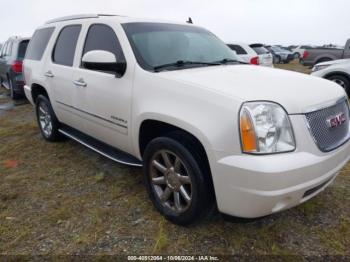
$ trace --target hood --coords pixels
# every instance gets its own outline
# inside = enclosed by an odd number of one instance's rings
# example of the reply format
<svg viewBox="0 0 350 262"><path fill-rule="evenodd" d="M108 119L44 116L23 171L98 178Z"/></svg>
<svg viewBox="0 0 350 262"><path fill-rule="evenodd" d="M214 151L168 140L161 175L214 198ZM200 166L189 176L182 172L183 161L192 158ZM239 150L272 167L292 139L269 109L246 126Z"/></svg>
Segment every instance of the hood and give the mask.
<svg viewBox="0 0 350 262"><path fill-rule="evenodd" d="M340 60L335 60L324 62L319 63L316 65L333 65L337 64L348 63L346 62L350 63L350 59L338 59Z"/></svg>
<svg viewBox="0 0 350 262"><path fill-rule="evenodd" d="M297 114L304 113L310 109L328 104L332 101L345 96L345 93L340 86L330 81L304 74L283 70L251 65L224 65L222 66L217 66L161 72L160 77L207 89L213 92L232 97L236 101L240 102L262 100L276 102L283 106L289 114Z"/></svg>

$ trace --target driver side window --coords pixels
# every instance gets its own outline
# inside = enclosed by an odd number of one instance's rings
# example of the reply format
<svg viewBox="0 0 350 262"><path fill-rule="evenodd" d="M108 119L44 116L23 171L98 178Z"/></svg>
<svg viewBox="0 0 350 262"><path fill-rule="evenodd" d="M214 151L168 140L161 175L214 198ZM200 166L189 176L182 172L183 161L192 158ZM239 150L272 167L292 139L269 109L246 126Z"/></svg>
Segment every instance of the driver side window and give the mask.
<svg viewBox="0 0 350 262"><path fill-rule="evenodd" d="M90 26L87 34L83 51L82 58L88 51L100 50L107 51L113 53L116 57L118 63L125 62L125 58L120 44L118 39L113 29L107 25L103 24L94 24ZM83 65L81 62L81 68Z"/></svg>

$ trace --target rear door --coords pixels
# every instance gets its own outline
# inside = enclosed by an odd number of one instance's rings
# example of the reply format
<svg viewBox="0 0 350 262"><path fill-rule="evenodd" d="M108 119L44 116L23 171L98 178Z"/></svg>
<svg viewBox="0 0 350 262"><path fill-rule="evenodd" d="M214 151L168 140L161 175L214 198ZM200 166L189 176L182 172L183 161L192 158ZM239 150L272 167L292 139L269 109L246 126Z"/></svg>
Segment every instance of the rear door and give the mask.
<svg viewBox="0 0 350 262"><path fill-rule="evenodd" d="M77 106L79 110L80 121L84 121L85 125L84 128L85 133L106 143L127 152L130 152L129 132L129 128L131 116L131 103L133 70L127 66L125 74L121 76L116 76L116 72L108 72L85 69L81 62L83 55L90 51L99 50L107 51L113 53L119 62L125 62L125 58L124 53L120 44L118 35L122 34L122 29L119 24L107 21L104 23L91 23L88 28L85 40L82 46L83 51L80 58L80 65L75 68L73 79L78 82L86 84L83 86L79 85L75 87L79 92L77 102Z"/></svg>
<svg viewBox="0 0 350 262"><path fill-rule="evenodd" d="M60 121L68 125L77 129L82 130L82 124L77 116L76 103L77 89L73 83L73 66L76 52L76 48L80 33L82 29L82 24L72 24L64 26L59 29L59 33L56 39L46 66L45 67L45 73L46 81L50 87L50 90L53 98L51 102L55 104L55 111Z"/></svg>

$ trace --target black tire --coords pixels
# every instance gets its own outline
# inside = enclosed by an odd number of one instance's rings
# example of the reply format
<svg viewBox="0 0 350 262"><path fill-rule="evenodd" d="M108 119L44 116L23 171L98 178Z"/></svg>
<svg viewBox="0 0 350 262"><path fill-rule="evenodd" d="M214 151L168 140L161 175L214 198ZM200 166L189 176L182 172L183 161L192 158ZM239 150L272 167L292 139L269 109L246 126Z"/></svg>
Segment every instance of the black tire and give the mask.
<svg viewBox="0 0 350 262"><path fill-rule="evenodd" d="M59 122L53 110L50 102L48 98L42 95L39 95L36 100L35 102L36 106L36 111L37 121L42 135L45 140L52 142L61 141L62 137L58 130L59 130L60 123ZM47 117L48 116L47 122L50 122L51 124L50 132L46 132L40 119L41 113L40 109L44 109L47 113Z"/></svg>
<svg viewBox="0 0 350 262"><path fill-rule="evenodd" d="M22 96L21 95L16 93L13 88L13 83L11 79L8 79L9 86L10 92L10 96L12 100L18 100L22 98Z"/></svg>
<svg viewBox="0 0 350 262"><path fill-rule="evenodd" d="M294 52L293 58L295 59L299 59L300 57L300 55L297 51L295 54Z"/></svg>
<svg viewBox="0 0 350 262"><path fill-rule="evenodd" d="M329 77L327 77L327 79L337 83L338 84L343 87L348 96L350 95L350 80L344 76L340 75L333 75Z"/></svg>
<svg viewBox="0 0 350 262"><path fill-rule="evenodd" d="M167 135L169 137L160 137L153 140L148 144L143 155L143 168L145 184L151 200L158 211L168 220L178 225L186 226L198 222L202 219L207 217L215 208L215 199L209 170L205 166L204 162L200 160L199 152L190 152L196 148L192 146L192 150L188 149L190 139L181 139L181 143L176 138L180 136L175 133ZM191 201L188 207L183 211L175 211L164 203L161 202L160 197L151 181L152 167L153 169L152 163L154 158L160 151L164 152L164 150L177 156L182 162L191 180ZM173 191L171 197L173 197L175 207L175 191ZM164 185L164 187L168 187L168 185ZM164 173L164 179L166 176Z"/></svg>

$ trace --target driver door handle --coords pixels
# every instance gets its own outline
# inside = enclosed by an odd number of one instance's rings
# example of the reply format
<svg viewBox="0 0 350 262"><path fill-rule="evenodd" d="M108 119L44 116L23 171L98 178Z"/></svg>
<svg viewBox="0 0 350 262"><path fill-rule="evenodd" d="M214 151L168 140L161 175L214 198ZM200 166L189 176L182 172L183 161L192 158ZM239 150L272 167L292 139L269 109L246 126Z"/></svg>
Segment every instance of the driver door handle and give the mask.
<svg viewBox="0 0 350 262"><path fill-rule="evenodd" d="M53 74L50 70L48 71L44 74L46 77L52 78L55 76Z"/></svg>
<svg viewBox="0 0 350 262"><path fill-rule="evenodd" d="M88 84L84 81L85 80L81 78L78 80L73 81L74 85L81 87L86 87L87 85Z"/></svg>

